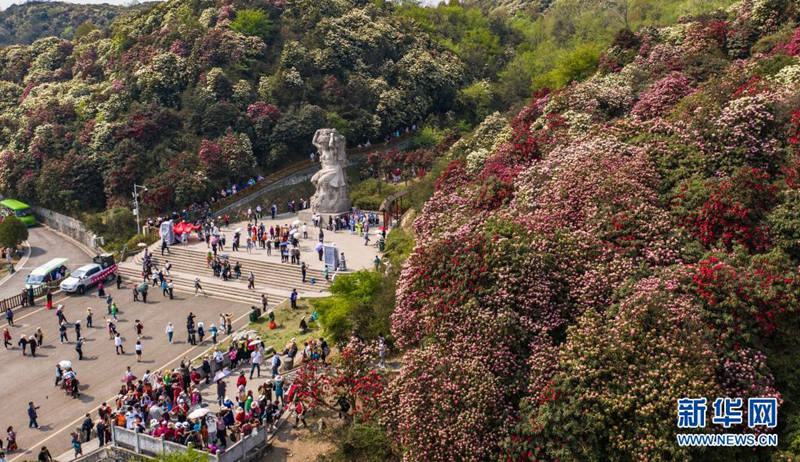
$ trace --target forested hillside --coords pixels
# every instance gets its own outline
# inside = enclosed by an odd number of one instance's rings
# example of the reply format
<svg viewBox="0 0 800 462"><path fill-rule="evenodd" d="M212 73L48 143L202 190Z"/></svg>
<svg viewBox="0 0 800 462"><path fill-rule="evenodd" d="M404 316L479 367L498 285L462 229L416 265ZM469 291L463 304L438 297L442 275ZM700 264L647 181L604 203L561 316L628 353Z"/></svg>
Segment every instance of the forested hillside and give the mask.
<svg viewBox="0 0 800 462"><path fill-rule="evenodd" d="M337 127L352 145L382 139L389 133L423 121L429 128L428 142L435 144L448 132L466 132L490 113L517 105L540 87L555 88L589 76L602 62L602 52L626 22L633 27L676 19L679 12L703 12L725 1L638 2L626 17L619 17L622 3L591 0L563 0L531 11L487 11L453 2L432 9L377 0L253 1L174 0L143 8L115 20L108 28L78 27L71 40L54 37L41 39L29 46L17 45L0 48L0 189L3 193L70 213L101 210L128 201L133 182L149 186L145 205L157 212L207 199L216 190L309 154L312 132L323 126ZM29 6L27 11L47 11L44 4Z"/></svg>
<svg viewBox="0 0 800 462"><path fill-rule="evenodd" d="M95 210L128 200L133 181L149 186L146 202L159 210L205 198L220 187L254 175L257 164L268 169L292 158L307 158L313 131L323 126L336 126L352 144L383 138L387 133L451 109L464 74L462 61L423 35L409 22L394 14L391 4L379 5L363 0L284 1L218 3L200 0L175 0L117 19L109 29L92 31L72 41L55 38L42 39L29 46L13 46L0 49L0 189L9 194L66 211Z"/></svg>
<svg viewBox="0 0 800 462"><path fill-rule="evenodd" d="M141 4L130 8L106 4L92 5L86 5L56 2L39 2L35 1L12 6L0 12L0 46L15 44L29 44L40 38L53 36L65 39L72 39L86 34L94 28L104 28L110 25L113 19L134 9L143 8Z"/></svg>
<svg viewBox="0 0 800 462"><path fill-rule="evenodd" d="M618 32L610 48L600 50L599 67L586 81L555 90L542 90L508 123L500 114L490 115L472 136L462 139L448 151L449 162L415 226L417 243L400 276L391 334L403 353L403 369L381 401L379 425L386 426L404 460L796 460L800 455L800 376L798 372L800 288L800 180L800 13L795 0L742 1L726 10L682 19L674 26ZM715 397L774 397L780 403L777 428L748 427L746 405L743 423L726 428L710 421ZM780 448L689 448L676 445L675 434L692 432L779 433ZM702 429L679 429L675 405L684 397L708 398L708 420Z"/></svg>

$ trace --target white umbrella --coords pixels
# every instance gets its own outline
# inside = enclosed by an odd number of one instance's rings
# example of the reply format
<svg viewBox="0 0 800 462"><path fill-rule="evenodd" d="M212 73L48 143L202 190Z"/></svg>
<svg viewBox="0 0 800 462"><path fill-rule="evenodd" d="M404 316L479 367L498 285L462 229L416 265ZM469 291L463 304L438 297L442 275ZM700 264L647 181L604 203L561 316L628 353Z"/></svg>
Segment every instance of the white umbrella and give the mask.
<svg viewBox="0 0 800 462"><path fill-rule="evenodd" d="M63 360L59 362L59 366L63 368L71 368L72 366L72 365L71 361L67 360Z"/></svg>
<svg viewBox="0 0 800 462"><path fill-rule="evenodd" d="M251 341L249 344L249 346L255 346L262 343L263 342L259 339L258 339Z"/></svg>
<svg viewBox="0 0 800 462"><path fill-rule="evenodd" d="M215 382L223 379L231 375L231 371L226 368L221 371L216 373L214 379Z"/></svg>
<svg viewBox="0 0 800 462"><path fill-rule="evenodd" d="M210 409L206 408L198 408L188 414L187 418L194 419L201 418L208 414Z"/></svg>
<svg viewBox="0 0 800 462"><path fill-rule="evenodd" d="M299 225L302 222L299 220L294 220L292 223L293 226Z"/></svg>
<svg viewBox="0 0 800 462"><path fill-rule="evenodd" d="M242 227L239 227L235 229L234 232L236 233L240 233L243 229Z"/></svg>
<svg viewBox="0 0 800 462"><path fill-rule="evenodd" d="M143 242L141 242L136 245L141 248L147 247L147 244Z"/></svg>

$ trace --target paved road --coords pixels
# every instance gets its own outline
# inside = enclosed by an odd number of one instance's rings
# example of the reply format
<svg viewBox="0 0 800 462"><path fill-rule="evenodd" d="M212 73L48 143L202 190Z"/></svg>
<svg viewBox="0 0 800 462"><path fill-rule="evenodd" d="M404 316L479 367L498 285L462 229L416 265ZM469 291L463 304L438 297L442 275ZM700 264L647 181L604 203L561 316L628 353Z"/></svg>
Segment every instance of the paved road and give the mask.
<svg viewBox="0 0 800 462"><path fill-rule="evenodd" d="M17 431L19 445L26 453L18 452L8 455L9 462L33 459L41 446L47 445L52 454L60 454L69 448L69 433L79 426L85 413L91 412L93 418L97 418L96 408L118 392L125 367L131 365L136 375L140 376L148 369L155 371L165 366L176 367L182 357L193 358L210 346L209 338L201 345L193 347L185 342L185 320L190 310L197 315L196 321L203 321L207 329L217 321L219 311L233 312L234 328L243 327L250 306L232 302L177 293L175 300L165 299L158 290L150 290L147 305L132 302L131 289L124 284L121 293L110 289L120 309L118 329L125 338L125 355L115 355L113 343L108 337L103 318L106 314L105 302L97 297L95 289L83 296L56 295L55 301L64 304L66 317L70 322L80 318L85 325L85 313L87 305L93 307L95 328L82 328L84 338L84 361L78 361L74 346L75 334L71 324L68 332L69 344L58 343L55 313L40 306L21 309L15 320L17 327L10 328L15 343L22 334L32 334L39 325L43 328L45 335L43 347L37 351L37 357L23 356L16 345L12 350L0 350L0 399L3 411L0 415L0 429L5 437L5 429L12 424ZM81 383L79 399L68 398L62 390L53 387L55 366L62 359L72 360ZM133 323L135 319L141 319L145 326L143 336L144 355L142 363L137 363L133 352L136 339ZM38 430L29 429L26 411L27 402L32 400L41 406ZM168 321L175 325L175 343L170 346L163 331ZM3 321L0 328L7 327Z"/></svg>
<svg viewBox="0 0 800 462"><path fill-rule="evenodd" d="M33 269L53 258L63 257L69 259L68 267L73 270L82 265L91 262L91 258L82 250L71 242L63 238L49 228L42 226L38 226L29 229L28 245L30 245L30 256L23 266L16 268L16 273L0 285L0 299L5 298L19 294L23 288L26 277Z"/></svg>

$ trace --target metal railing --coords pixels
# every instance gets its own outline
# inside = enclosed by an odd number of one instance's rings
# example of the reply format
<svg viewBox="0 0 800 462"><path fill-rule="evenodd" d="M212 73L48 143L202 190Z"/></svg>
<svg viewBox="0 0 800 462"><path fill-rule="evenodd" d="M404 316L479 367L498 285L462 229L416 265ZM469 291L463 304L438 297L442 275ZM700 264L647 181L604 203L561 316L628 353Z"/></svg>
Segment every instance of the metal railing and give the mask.
<svg viewBox="0 0 800 462"><path fill-rule="evenodd" d="M3 312L10 308L12 309L24 306L31 306L27 301L28 295L27 290L23 296L22 289L19 294L5 299L0 300L0 308ZM54 292L58 290L60 284L66 277L46 283L34 289L33 294L35 299L36 298L46 295L47 291L50 290ZM27 302L23 305L24 300Z"/></svg>
<svg viewBox="0 0 800 462"><path fill-rule="evenodd" d="M112 445L131 450L139 454L154 456L161 454L185 451L189 447L166 440L162 437L158 438L121 427L115 425L112 430ZM224 452L217 454L205 453L209 462L233 462L246 460L249 453L262 446L266 445L267 432L262 431L254 435L245 436L235 443L226 448Z"/></svg>

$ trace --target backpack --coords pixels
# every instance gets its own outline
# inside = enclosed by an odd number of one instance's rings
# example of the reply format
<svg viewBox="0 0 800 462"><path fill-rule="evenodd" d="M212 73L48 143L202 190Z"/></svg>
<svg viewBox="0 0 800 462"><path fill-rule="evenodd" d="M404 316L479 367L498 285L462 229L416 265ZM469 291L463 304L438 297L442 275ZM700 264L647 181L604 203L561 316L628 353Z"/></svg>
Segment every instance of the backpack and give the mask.
<svg viewBox="0 0 800 462"><path fill-rule="evenodd" d="M276 367L280 367L282 363L281 359L279 358L281 357L276 357L277 360L275 364Z"/></svg>

